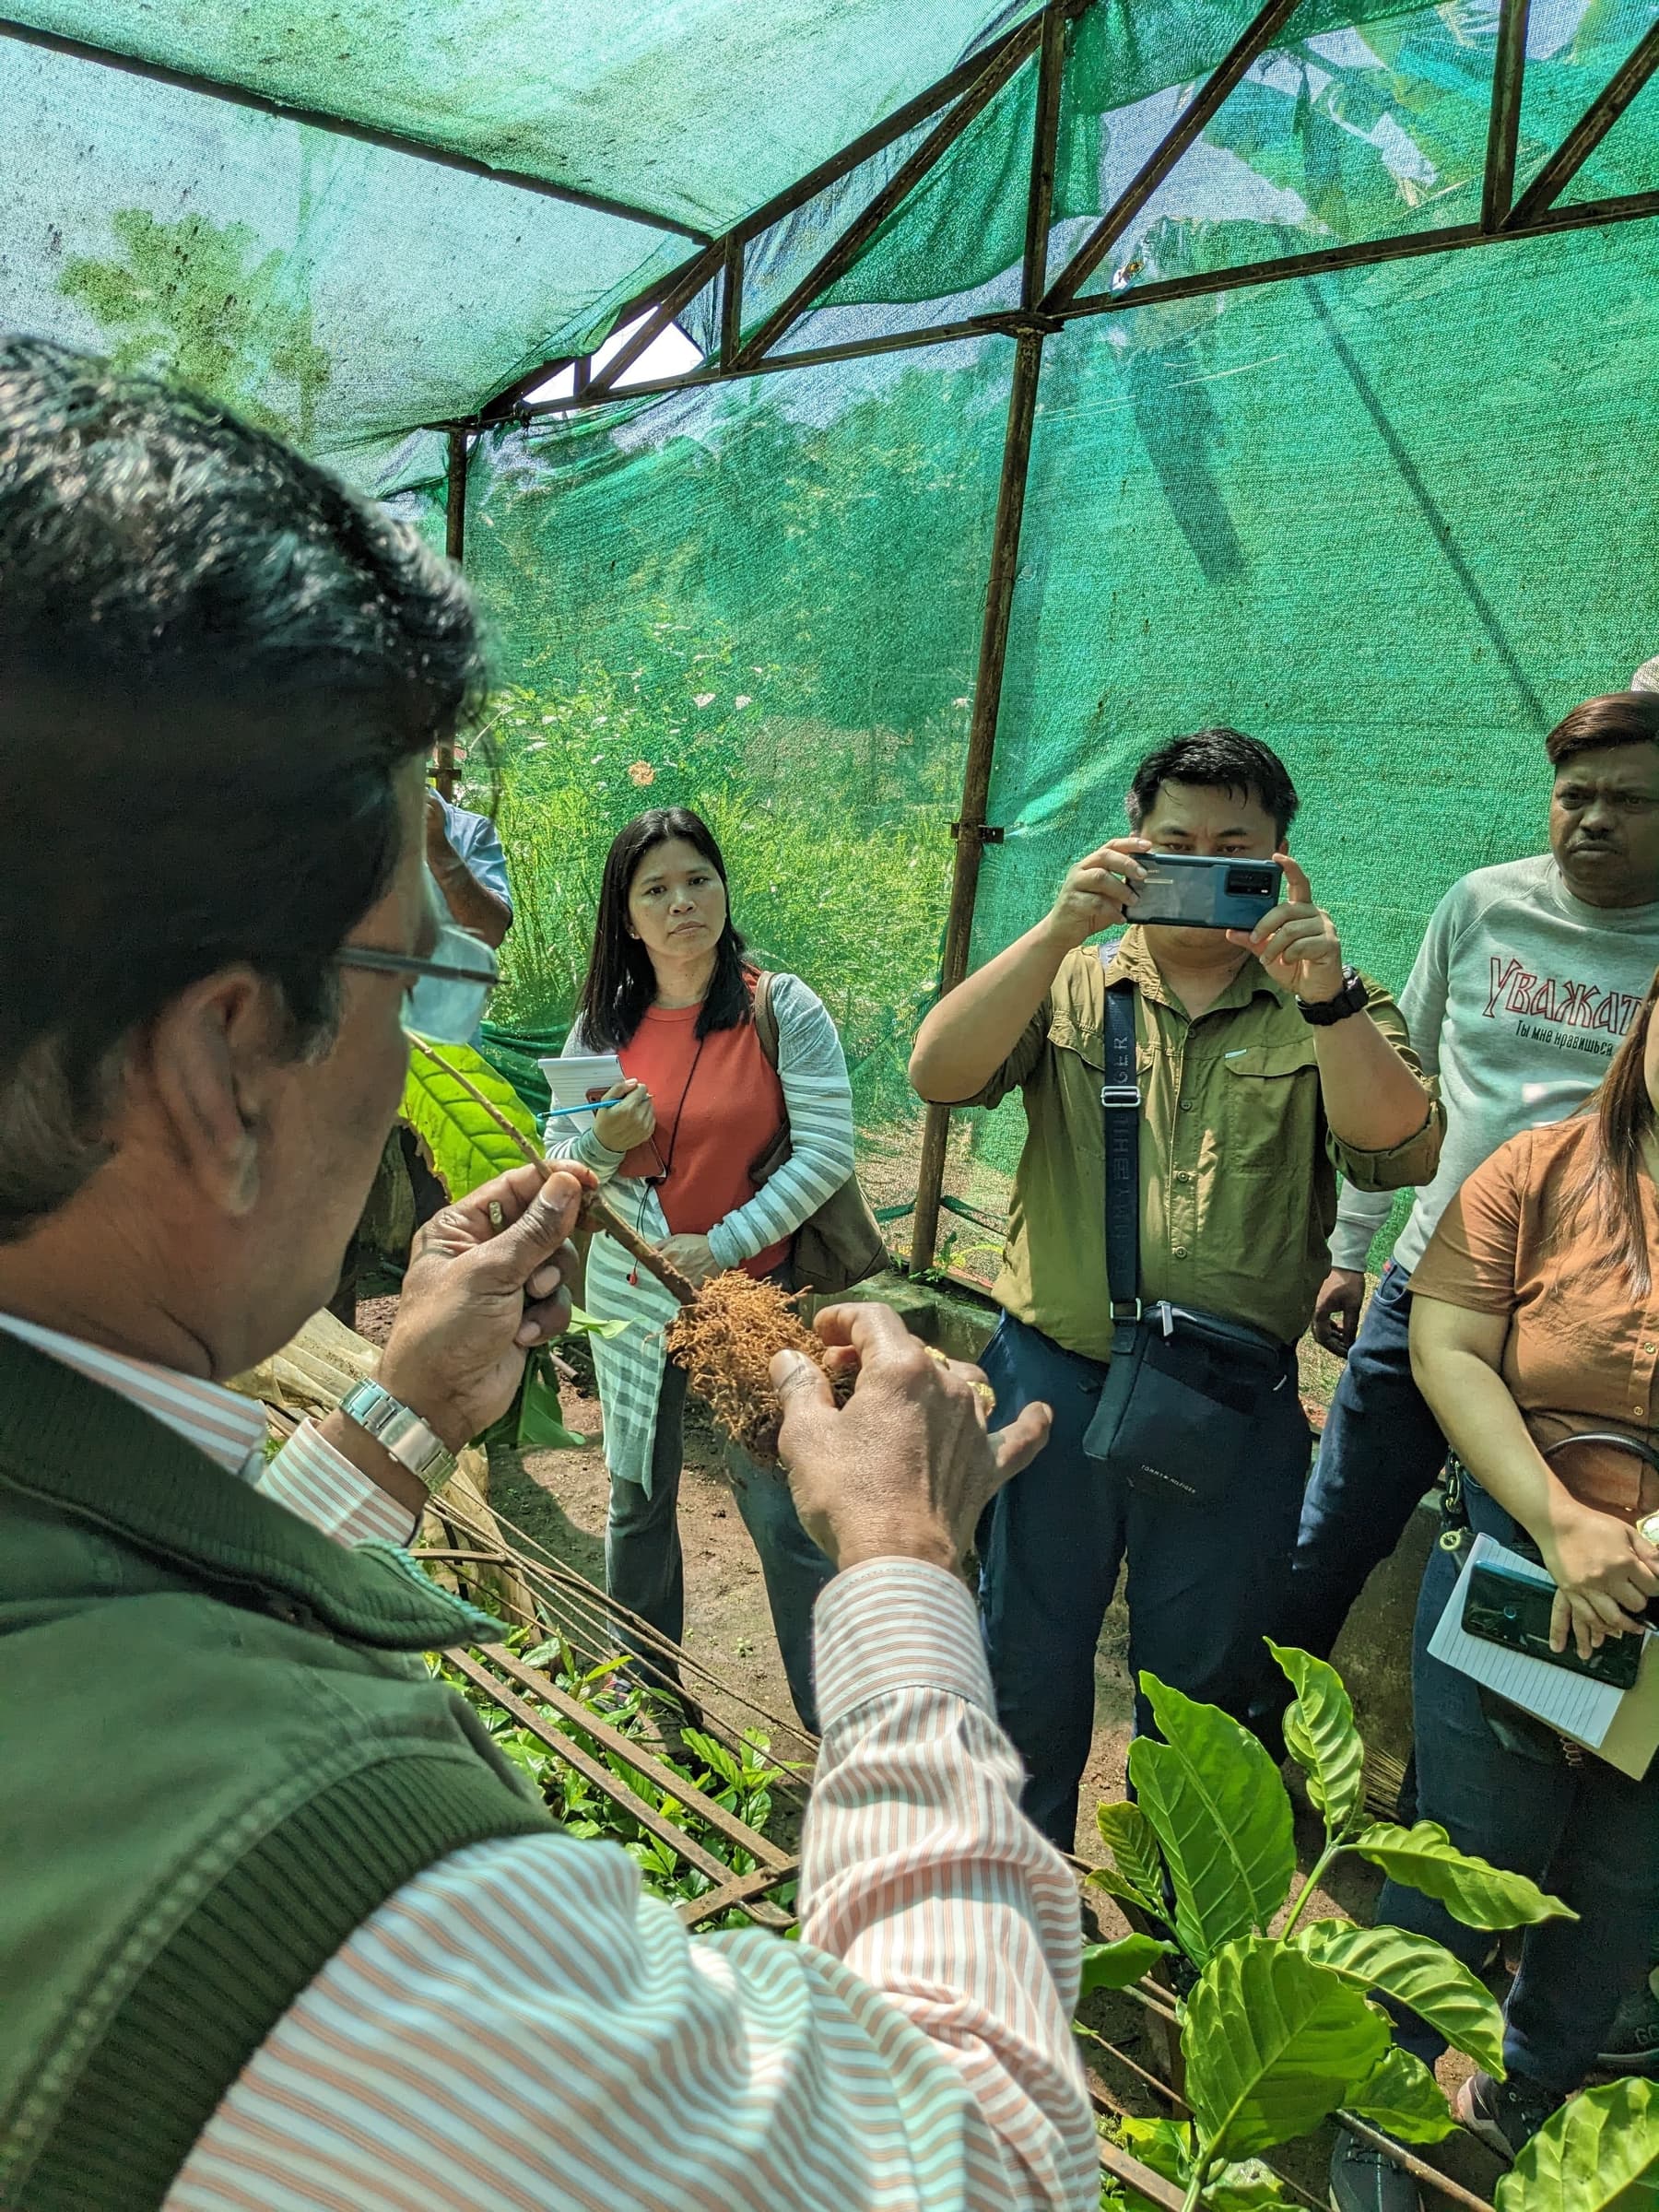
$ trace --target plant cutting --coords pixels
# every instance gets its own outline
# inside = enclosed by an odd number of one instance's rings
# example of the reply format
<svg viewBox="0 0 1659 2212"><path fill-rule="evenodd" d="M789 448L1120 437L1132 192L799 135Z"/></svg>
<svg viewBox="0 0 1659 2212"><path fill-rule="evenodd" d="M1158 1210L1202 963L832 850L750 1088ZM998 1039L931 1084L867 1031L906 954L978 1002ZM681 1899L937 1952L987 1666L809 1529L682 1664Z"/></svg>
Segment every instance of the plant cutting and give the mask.
<svg viewBox="0 0 1659 2212"><path fill-rule="evenodd" d="M1437 1898L1465 1924L1498 1930L1569 1913L1529 1880L1457 1851L1437 1825L1371 1822L1362 1811L1363 1749L1346 1689L1334 1668L1302 1652L1269 1646L1294 1689L1285 1735L1324 1825L1324 1844L1299 1887L1291 1804L1275 1763L1253 1735L1216 1707L1193 1700L1147 1673L1140 1677L1163 1738L1137 1737L1128 1756L1137 1802L1101 1806L1097 1817L1110 1864L1088 1877L1129 1912L1136 1933L1085 1953L1085 1986L1124 1986L1161 1957L1177 1956L1194 1979L1178 2007L1192 2121L1159 2123L1135 2154L1185 2188L1188 2212L1206 2194L1218 2205L1277 2202L1244 2162L1339 2113L1409 2144L1433 2143L1456 2125L1430 2070L1394 2043L1383 2000L1411 2007L1486 2071L1502 2075L1502 2018L1497 2004L1476 1977L1440 1945L1401 1930L1306 1916L1319 1886L1338 1856L1350 1851Z"/></svg>

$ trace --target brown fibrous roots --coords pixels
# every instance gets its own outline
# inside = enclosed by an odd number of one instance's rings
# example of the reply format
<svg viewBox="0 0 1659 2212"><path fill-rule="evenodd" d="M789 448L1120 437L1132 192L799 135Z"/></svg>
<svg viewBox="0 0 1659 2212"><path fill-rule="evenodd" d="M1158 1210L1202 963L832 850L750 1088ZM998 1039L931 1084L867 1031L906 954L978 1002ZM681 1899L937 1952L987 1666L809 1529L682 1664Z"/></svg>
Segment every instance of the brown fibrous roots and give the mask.
<svg viewBox="0 0 1659 2212"><path fill-rule="evenodd" d="M794 1300L771 1282L730 1271L704 1282L669 1326L665 1339L669 1357L686 1370L690 1389L707 1403L717 1424L743 1451L764 1465L776 1466L782 1410L770 1378L770 1362L780 1350L794 1350L824 1368L826 1347L803 1321ZM839 1397L849 1394L852 1378L832 1378Z"/></svg>

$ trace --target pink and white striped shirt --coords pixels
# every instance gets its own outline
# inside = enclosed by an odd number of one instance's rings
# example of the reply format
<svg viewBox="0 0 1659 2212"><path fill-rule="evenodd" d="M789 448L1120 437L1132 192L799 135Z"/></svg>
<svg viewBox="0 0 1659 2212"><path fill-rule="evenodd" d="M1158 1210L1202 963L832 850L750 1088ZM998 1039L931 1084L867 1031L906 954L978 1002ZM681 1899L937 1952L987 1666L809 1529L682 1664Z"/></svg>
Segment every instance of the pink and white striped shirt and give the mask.
<svg viewBox="0 0 1659 2212"><path fill-rule="evenodd" d="M1069 2212L1099 2202L1094 2127L1069 2025L1077 1987L1079 1921L1072 1876L1017 1809L1019 1765L997 1726L971 1599L957 1579L915 1561L871 1561L834 1579L816 1609L818 1696L825 1733L803 1841L800 1942L753 1930L688 1936L670 1905L644 1894L637 1867L620 1848L555 1834L484 1843L457 1853L408 1883L365 1922L283 2017L223 2100L170 2189L163 2212ZM307 1425L267 1464L261 1408L229 1392L1 1316L0 1324L135 1400L224 1465L342 1541L409 1539L411 1519Z"/></svg>

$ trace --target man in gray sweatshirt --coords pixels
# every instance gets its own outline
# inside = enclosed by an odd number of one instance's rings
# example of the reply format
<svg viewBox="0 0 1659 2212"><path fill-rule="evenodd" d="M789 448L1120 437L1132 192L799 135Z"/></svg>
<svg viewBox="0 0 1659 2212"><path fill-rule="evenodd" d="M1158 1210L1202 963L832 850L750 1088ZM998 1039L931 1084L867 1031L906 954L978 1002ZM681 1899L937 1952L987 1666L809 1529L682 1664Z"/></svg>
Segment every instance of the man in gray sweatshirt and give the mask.
<svg viewBox="0 0 1659 2212"><path fill-rule="evenodd" d="M1445 1206L1467 1175L1515 1133L1571 1115L1599 1082L1659 963L1659 693L1634 689L1578 705L1545 740L1553 776L1547 854L1476 870L1454 884L1439 903L1399 1003L1425 1072L1438 1077L1448 1125L1437 1176L1421 1190L1362 1323L1366 1257L1389 1212L1389 1197L1345 1188L1312 1329L1320 1343L1347 1359L1305 1497L1294 1567L1286 1641L1326 1656L1370 1572L1394 1550L1414 1509L1443 1467L1446 1443L1411 1377L1407 1341L1410 1277Z"/></svg>

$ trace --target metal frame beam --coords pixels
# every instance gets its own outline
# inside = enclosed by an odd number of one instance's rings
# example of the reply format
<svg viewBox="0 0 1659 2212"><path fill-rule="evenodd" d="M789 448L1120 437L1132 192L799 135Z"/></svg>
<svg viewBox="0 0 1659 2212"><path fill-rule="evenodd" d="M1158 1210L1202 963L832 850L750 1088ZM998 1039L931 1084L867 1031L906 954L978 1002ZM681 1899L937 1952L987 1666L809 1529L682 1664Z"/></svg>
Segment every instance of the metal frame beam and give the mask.
<svg viewBox="0 0 1659 2212"><path fill-rule="evenodd" d="M892 213L1018 71L1040 41L1042 19L1039 17L1004 42L935 127L783 300L737 347L735 367L751 367L800 316L823 296L861 253Z"/></svg>
<svg viewBox="0 0 1659 2212"><path fill-rule="evenodd" d="M448 432L445 493L445 553L458 570L464 566L466 488L470 443L465 429L453 428ZM435 751L433 780L444 800L453 802L457 775L453 738L440 740Z"/></svg>
<svg viewBox="0 0 1659 2212"><path fill-rule="evenodd" d="M1295 11L1300 0L1267 0L1264 6L1065 269L1042 304L1049 312L1060 312L1074 300L1103 258L1199 136L1252 65Z"/></svg>
<svg viewBox="0 0 1659 2212"><path fill-rule="evenodd" d="M1580 168L1651 78L1659 61L1659 24L1655 22L1516 202L1506 218L1506 227L1524 228L1551 207Z"/></svg>
<svg viewBox="0 0 1659 2212"><path fill-rule="evenodd" d="M1480 229L1488 234L1500 229L1511 212L1524 84L1530 0L1500 0L1487 149L1484 166Z"/></svg>
<svg viewBox="0 0 1659 2212"><path fill-rule="evenodd" d="M480 159L425 140L366 125L336 112L296 105L233 83L174 68L32 26L8 17L0 17L0 36L129 74L147 80L243 107L277 120L323 130L386 151L396 153L707 244L710 233L632 204L560 185L525 172L496 167Z"/></svg>
<svg viewBox="0 0 1659 2212"><path fill-rule="evenodd" d="M1041 318L1032 316L1017 339L959 814L940 972L940 996L958 987L967 973L987 815L1045 332ZM1040 76L1028 202L1022 290L1028 315L1044 283L1052 210L1067 19L1064 6L1052 3L1041 19ZM924 1121L910 1260L912 1276L933 1265L951 1108L931 1103Z"/></svg>

